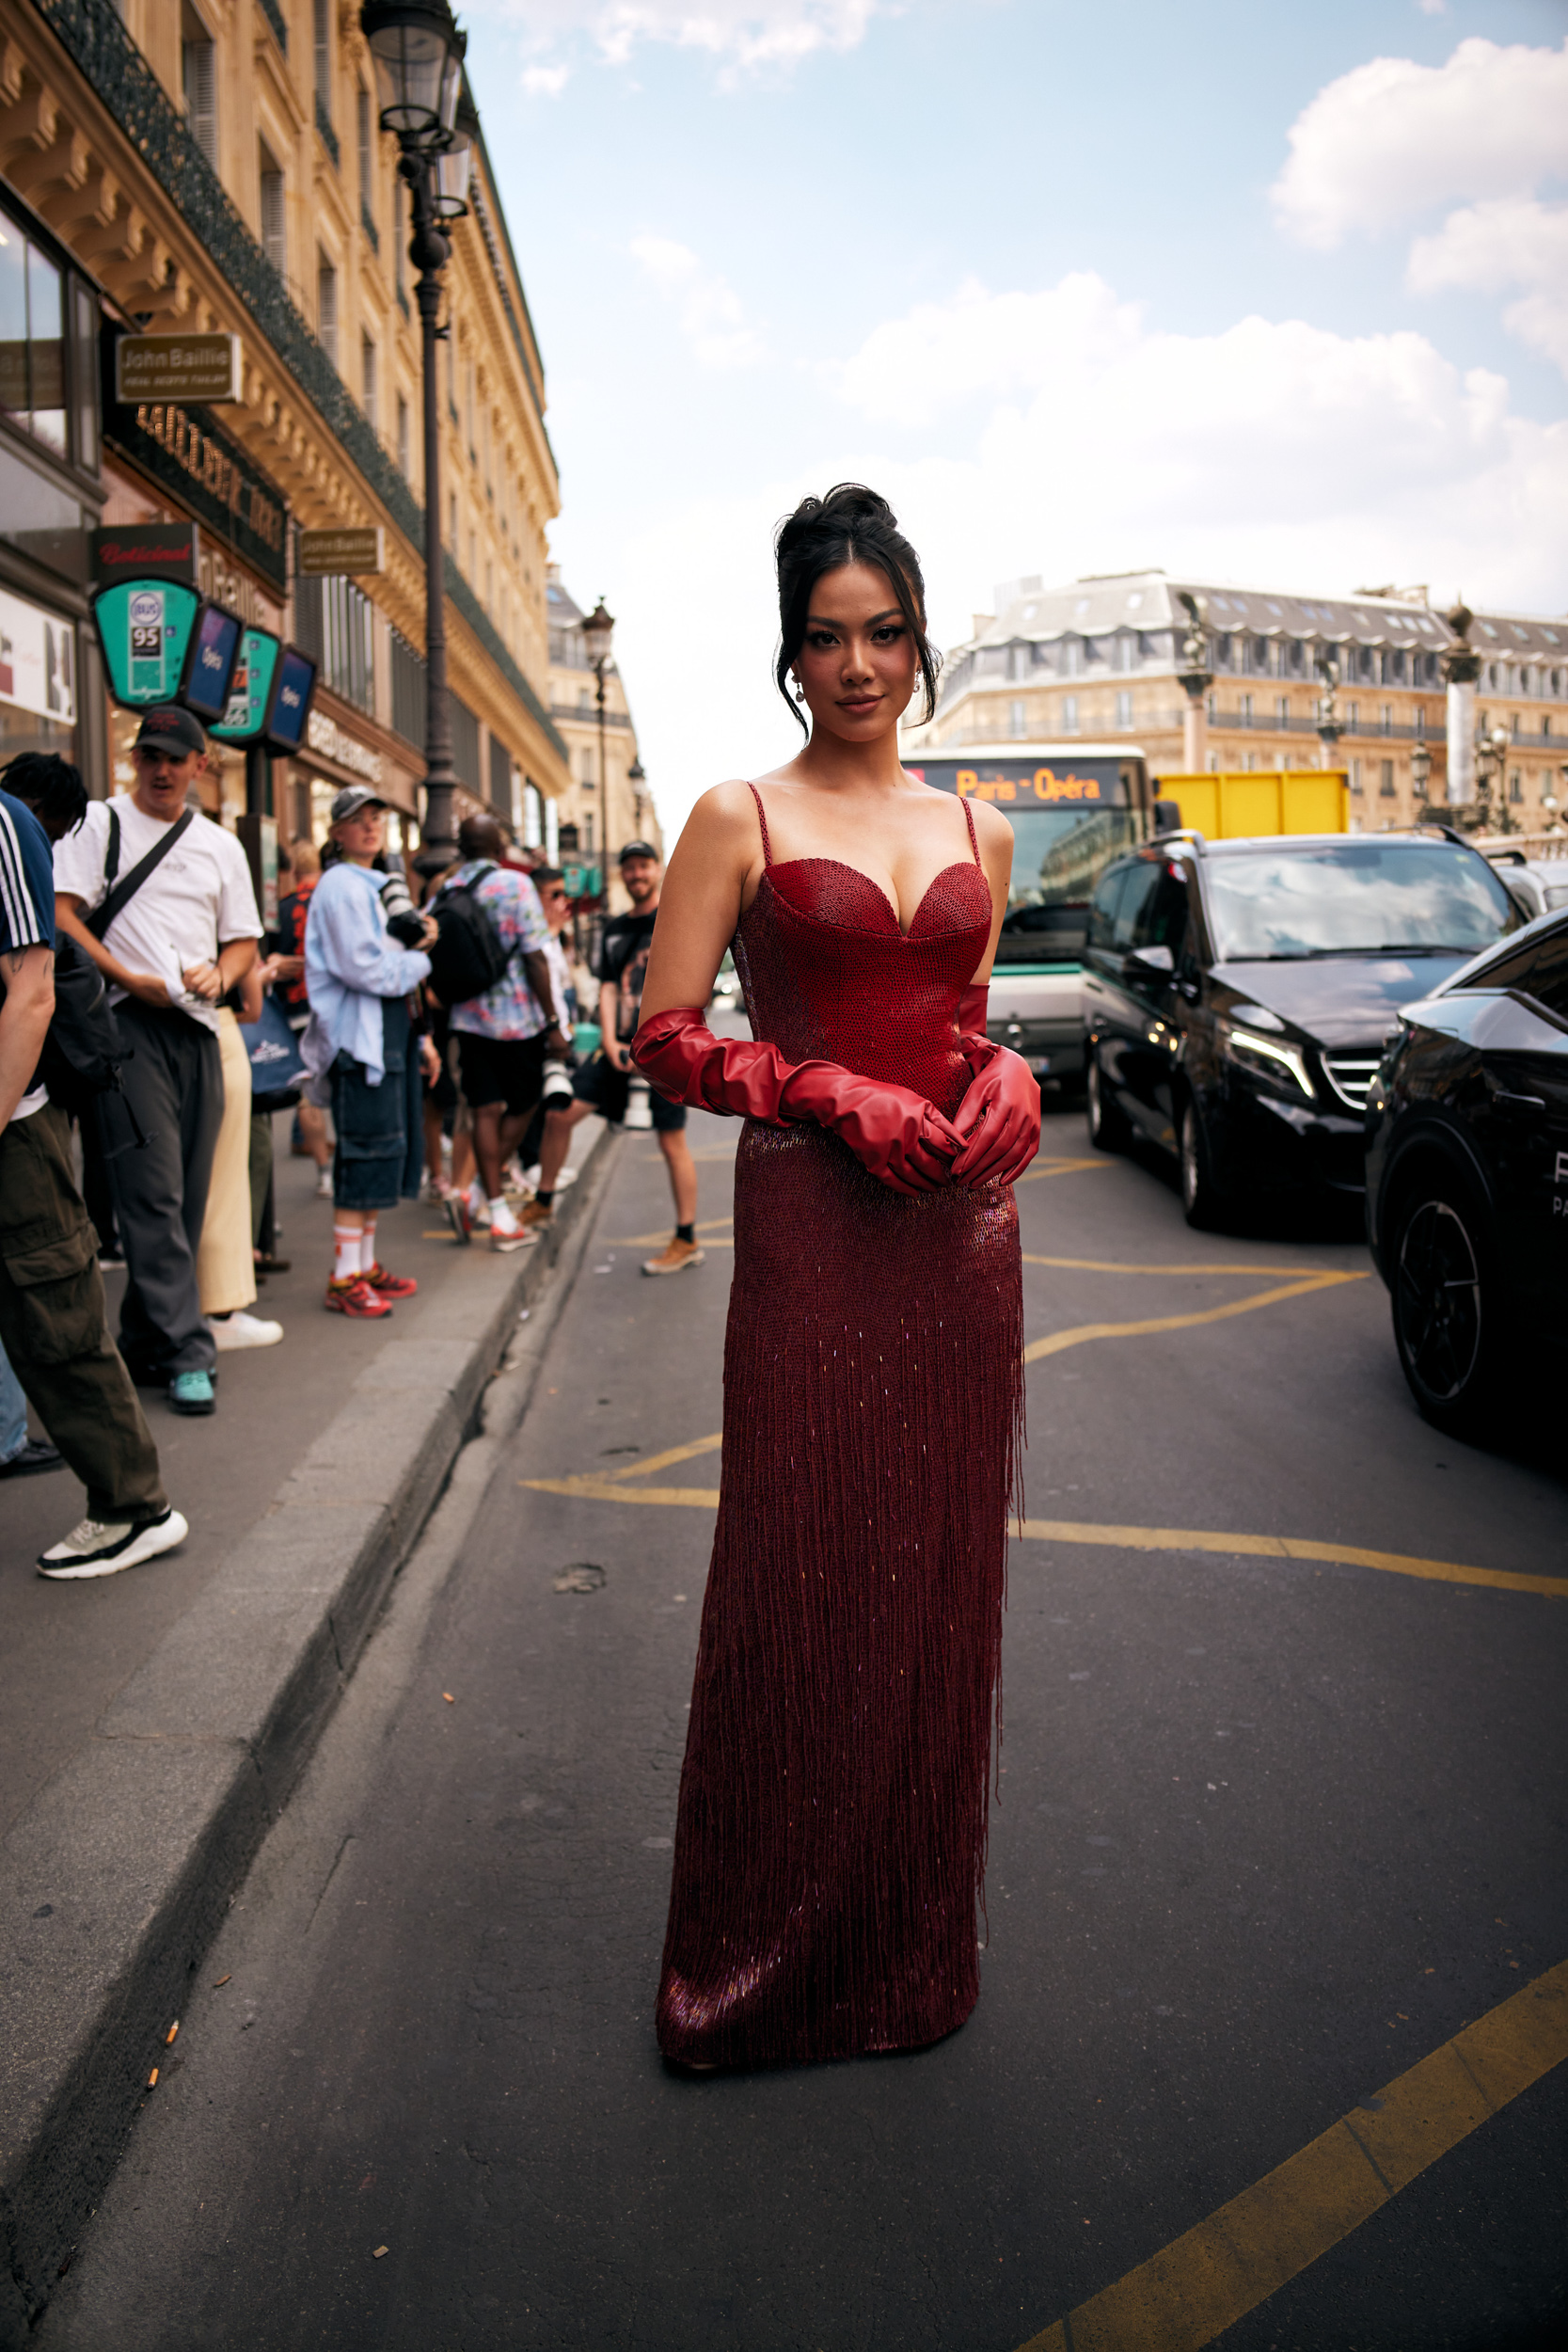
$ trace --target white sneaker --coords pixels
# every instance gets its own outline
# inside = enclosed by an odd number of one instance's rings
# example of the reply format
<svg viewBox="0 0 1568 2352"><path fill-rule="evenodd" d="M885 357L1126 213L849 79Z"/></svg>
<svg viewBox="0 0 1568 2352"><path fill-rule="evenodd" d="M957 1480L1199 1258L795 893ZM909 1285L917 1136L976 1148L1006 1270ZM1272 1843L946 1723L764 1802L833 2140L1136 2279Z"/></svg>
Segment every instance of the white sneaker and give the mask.
<svg viewBox="0 0 1568 2352"><path fill-rule="evenodd" d="M217 1352L227 1352L269 1346L281 1341L284 1331L282 1325L276 1321L261 1318L242 1311L236 1311L225 1318L212 1317L210 1326Z"/></svg>
<svg viewBox="0 0 1568 2352"><path fill-rule="evenodd" d="M531 1245L538 1239L536 1228L521 1225L507 1203L501 1202L491 1214L490 1248L495 1251L508 1253Z"/></svg>
<svg viewBox="0 0 1568 2352"><path fill-rule="evenodd" d="M140 1522L101 1522L86 1518L68 1536L38 1558L39 1571L54 1581L78 1581L113 1575L159 1555L182 1542L188 1534L188 1523L179 1512L169 1508L160 1518Z"/></svg>
<svg viewBox="0 0 1568 2352"><path fill-rule="evenodd" d="M334 1197L333 1174L330 1167L320 1169L315 1189L315 1198L330 1200Z"/></svg>

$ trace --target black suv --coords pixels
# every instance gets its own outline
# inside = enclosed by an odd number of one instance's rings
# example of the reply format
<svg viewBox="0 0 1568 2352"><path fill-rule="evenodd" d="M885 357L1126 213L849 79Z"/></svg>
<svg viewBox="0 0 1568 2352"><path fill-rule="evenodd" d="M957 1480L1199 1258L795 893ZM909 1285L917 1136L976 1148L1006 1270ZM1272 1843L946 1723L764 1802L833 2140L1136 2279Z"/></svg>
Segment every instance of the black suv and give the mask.
<svg viewBox="0 0 1568 2352"><path fill-rule="evenodd" d="M1108 866L1091 900L1084 981L1087 1115L1092 1142L1110 1152L1143 1135L1179 1156L1184 1211L1195 1227L1223 1221L1231 1201L1261 1190L1360 1190L1365 1181L1365 1101L1399 1007L1432 992L1475 954L1520 927L1522 914L1487 860L1458 837L1434 829L1397 834L1264 837L1207 843L1197 834L1170 835Z"/></svg>
<svg viewBox="0 0 1568 2352"><path fill-rule="evenodd" d="M1391 1295L1396 1343L1407 1381L1424 1415L1456 1434L1480 1424L1506 1397L1509 1375L1528 1359L1528 1343L1568 1341L1568 913L1552 913L1471 963L1431 997L1402 1008L1400 1032L1369 1094L1368 1228L1374 1259Z"/></svg>

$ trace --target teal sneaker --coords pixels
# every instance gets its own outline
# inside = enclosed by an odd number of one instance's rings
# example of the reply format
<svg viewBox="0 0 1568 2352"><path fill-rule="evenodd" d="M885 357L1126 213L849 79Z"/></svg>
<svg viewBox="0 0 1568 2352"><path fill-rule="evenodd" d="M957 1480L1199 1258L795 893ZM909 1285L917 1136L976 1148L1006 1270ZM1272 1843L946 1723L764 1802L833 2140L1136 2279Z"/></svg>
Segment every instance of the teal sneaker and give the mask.
<svg viewBox="0 0 1568 2352"><path fill-rule="evenodd" d="M168 1403L174 1412L186 1415L209 1415L215 1410L215 1389L214 1375L204 1369L177 1373L171 1377L168 1387Z"/></svg>

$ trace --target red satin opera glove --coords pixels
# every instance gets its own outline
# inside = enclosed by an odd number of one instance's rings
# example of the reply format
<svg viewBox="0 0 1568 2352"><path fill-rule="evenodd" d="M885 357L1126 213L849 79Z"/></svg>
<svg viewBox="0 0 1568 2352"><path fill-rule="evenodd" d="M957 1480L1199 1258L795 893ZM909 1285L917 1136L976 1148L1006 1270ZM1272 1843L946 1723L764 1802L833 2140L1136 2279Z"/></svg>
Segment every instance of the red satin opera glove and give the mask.
<svg viewBox="0 0 1568 2352"><path fill-rule="evenodd" d="M812 1121L840 1136L871 1174L895 1191L913 1192L946 1184L961 1139L955 1128L927 1100L911 1089L864 1077L825 1059L791 1065L768 1042L718 1039L707 1027L701 1009L671 1009L655 1015L640 1028L630 1049L633 1060L666 1097L705 1110L757 1119L775 1126Z"/></svg>
<svg viewBox="0 0 1568 2352"><path fill-rule="evenodd" d="M1039 1147L1041 1121L1040 1086L1022 1057L990 1039L985 1032L989 987L972 985L963 993L958 1010L959 1047L973 1073L971 1085L954 1115L953 1123L966 1146L952 1167L953 1182L970 1187L994 1181L1013 1184L1033 1160Z"/></svg>

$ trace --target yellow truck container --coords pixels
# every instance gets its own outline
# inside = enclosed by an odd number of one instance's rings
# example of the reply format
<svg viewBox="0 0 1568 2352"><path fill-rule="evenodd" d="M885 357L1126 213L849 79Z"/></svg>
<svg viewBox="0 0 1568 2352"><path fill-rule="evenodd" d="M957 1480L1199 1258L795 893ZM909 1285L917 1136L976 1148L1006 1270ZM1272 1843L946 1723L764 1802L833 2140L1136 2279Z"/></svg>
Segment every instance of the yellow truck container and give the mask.
<svg viewBox="0 0 1568 2352"><path fill-rule="evenodd" d="M1151 780L1152 795L1178 803L1183 826L1211 838L1349 832L1348 774L1344 771L1310 770L1161 775Z"/></svg>

